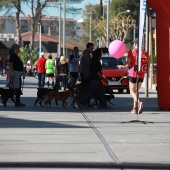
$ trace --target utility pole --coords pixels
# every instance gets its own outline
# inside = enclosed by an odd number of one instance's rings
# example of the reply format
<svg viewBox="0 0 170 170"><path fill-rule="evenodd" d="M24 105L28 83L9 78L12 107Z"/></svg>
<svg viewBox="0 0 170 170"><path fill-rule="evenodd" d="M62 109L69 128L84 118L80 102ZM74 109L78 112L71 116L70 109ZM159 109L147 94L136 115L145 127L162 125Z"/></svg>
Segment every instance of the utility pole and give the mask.
<svg viewBox="0 0 170 170"><path fill-rule="evenodd" d="M150 25L149 21L149 17L150 13L149 15L150 11L149 13L149 8L147 5L146 10L146 23L145 28L146 26L145 33L146 36L145 41L145 52L146 50L149 54L149 23ZM145 76L145 97L148 97L148 85L149 87L148 83L149 85L148 80L149 75L148 77L148 71Z"/></svg>
<svg viewBox="0 0 170 170"><path fill-rule="evenodd" d="M63 0L63 54L65 57L65 27L66 23L65 25L66 19L66 0Z"/></svg>
<svg viewBox="0 0 170 170"><path fill-rule="evenodd" d="M92 13L91 12L89 13L90 17L90 31L89 42L93 41L92 40Z"/></svg>
<svg viewBox="0 0 170 170"><path fill-rule="evenodd" d="M38 23L39 27L39 58L41 54L41 23Z"/></svg>
<svg viewBox="0 0 170 170"><path fill-rule="evenodd" d="M106 42L107 40L106 44L107 42L106 47L109 47L110 40L109 39L110 25L110 0L108 0L107 3L107 35Z"/></svg>
<svg viewBox="0 0 170 170"><path fill-rule="evenodd" d="M59 45L58 50L58 57L60 57L61 53L61 2L59 2L59 42L58 47Z"/></svg>

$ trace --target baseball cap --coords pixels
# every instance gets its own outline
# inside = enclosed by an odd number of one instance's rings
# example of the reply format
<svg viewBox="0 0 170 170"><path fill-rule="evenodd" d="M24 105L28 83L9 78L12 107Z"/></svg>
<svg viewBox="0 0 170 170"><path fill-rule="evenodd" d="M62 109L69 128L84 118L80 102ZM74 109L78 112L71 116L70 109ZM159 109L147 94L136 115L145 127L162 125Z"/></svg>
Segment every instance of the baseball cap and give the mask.
<svg viewBox="0 0 170 170"><path fill-rule="evenodd" d="M17 44L13 44L11 48L12 50L17 49L19 49L21 47Z"/></svg>
<svg viewBox="0 0 170 170"><path fill-rule="evenodd" d="M41 52L40 55L43 56L44 56L44 52Z"/></svg>
<svg viewBox="0 0 170 170"><path fill-rule="evenodd" d="M138 43L138 38L136 38L131 42L134 43Z"/></svg>

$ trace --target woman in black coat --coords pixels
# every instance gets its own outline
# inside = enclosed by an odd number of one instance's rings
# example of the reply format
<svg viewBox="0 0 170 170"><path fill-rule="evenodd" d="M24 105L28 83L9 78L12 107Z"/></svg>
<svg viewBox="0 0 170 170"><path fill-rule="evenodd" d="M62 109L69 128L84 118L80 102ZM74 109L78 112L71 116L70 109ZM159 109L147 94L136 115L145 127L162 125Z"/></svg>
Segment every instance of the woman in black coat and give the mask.
<svg viewBox="0 0 170 170"><path fill-rule="evenodd" d="M86 106L90 105L90 101L93 96L96 95L98 96L99 102L99 107L102 108L107 108L105 98L105 94L103 85L101 81L102 80L106 81L107 83L107 79L102 76L102 66L100 61L101 59L102 53L101 49L97 49L92 52L92 58L90 62L90 75L89 79L90 83L89 84L89 88L86 94L83 98L81 102L81 105L86 107Z"/></svg>

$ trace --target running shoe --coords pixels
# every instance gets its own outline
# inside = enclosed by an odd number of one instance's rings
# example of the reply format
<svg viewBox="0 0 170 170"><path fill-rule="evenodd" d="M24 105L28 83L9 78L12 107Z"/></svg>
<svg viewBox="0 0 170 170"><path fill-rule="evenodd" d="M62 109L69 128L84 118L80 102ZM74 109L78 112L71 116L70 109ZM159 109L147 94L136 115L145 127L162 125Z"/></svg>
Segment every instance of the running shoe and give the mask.
<svg viewBox="0 0 170 170"><path fill-rule="evenodd" d="M137 112L136 108L133 108L131 111L132 114L137 114Z"/></svg>
<svg viewBox="0 0 170 170"><path fill-rule="evenodd" d="M143 111L143 102L139 102L138 108L138 112L140 115Z"/></svg>

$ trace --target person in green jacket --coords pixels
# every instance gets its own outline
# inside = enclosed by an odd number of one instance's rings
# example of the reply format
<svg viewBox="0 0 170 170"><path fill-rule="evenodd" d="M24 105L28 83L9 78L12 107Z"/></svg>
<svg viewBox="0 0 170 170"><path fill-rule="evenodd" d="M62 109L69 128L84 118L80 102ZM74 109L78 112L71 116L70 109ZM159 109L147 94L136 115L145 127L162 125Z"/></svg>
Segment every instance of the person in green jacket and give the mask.
<svg viewBox="0 0 170 170"><path fill-rule="evenodd" d="M50 78L51 76L52 82L52 87L54 87L54 75L55 69L54 71L55 63L52 59L52 55L49 55L47 60L46 61L45 67L46 69L46 77L47 85L49 88L49 84Z"/></svg>

